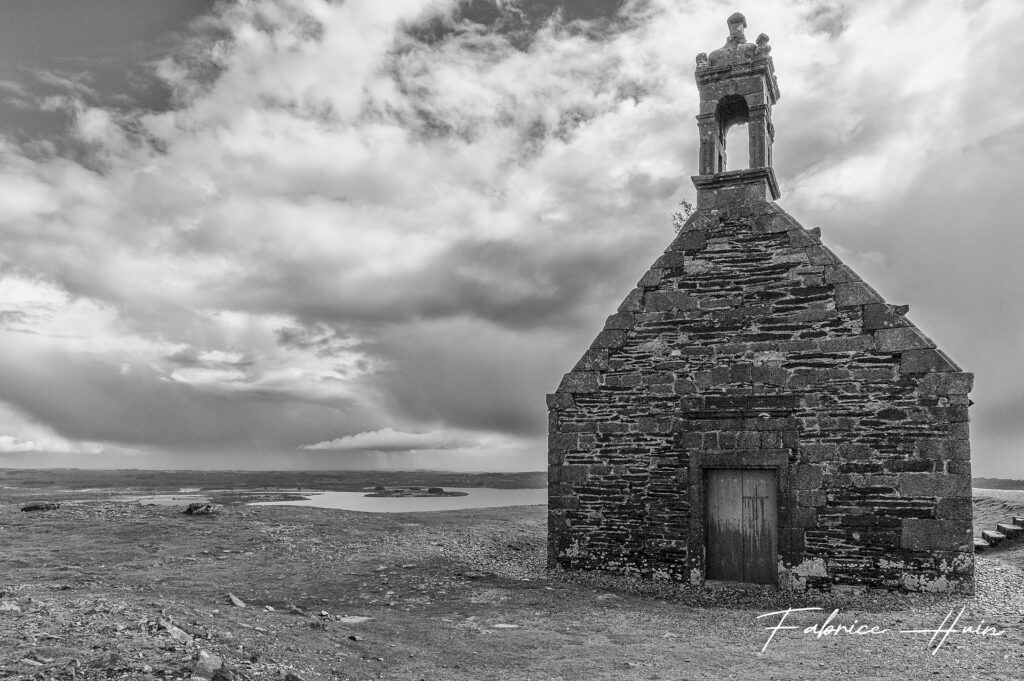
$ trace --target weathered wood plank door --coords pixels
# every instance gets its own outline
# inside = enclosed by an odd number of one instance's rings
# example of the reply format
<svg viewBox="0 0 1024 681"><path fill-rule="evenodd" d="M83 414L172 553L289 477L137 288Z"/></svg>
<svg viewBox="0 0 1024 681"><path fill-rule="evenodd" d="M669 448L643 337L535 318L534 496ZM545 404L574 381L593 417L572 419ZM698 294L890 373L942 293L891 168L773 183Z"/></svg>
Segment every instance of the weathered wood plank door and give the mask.
<svg viewBox="0 0 1024 681"><path fill-rule="evenodd" d="M707 469L706 473L707 531L706 575L708 579L774 584L777 579L776 555L777 551L777 505L775 471L764 469Z"/></svg>

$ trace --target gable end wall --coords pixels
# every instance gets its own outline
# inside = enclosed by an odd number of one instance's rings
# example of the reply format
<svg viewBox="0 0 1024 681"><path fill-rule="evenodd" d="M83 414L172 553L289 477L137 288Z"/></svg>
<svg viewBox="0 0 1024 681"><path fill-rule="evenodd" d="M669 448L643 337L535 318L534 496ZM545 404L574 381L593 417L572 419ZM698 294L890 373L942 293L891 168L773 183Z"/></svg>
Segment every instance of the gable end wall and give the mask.
<svg viewBox="0 0 1024 681"><path fill-rule="evenodd" d="M567 569L597 569L699 583L704 582L705 508L703 480L708 467L767 468L776 471L779 498L778 575L780 587L797 590L855 586L970 592L974 587L968 408L972 379L905 318L906 308L889 305L821 243L818 232L805 230L773 203L761 202L722 210L699 209L625 300L554 394L549 395L549 565Z"/></svg>

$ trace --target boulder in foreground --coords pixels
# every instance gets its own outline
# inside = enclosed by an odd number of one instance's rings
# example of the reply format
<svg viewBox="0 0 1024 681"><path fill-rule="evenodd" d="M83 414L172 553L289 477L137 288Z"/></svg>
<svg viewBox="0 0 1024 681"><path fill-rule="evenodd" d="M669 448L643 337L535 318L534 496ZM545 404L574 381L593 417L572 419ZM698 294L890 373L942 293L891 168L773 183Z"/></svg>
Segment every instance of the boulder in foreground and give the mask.
<svg viewBox="0 0 1024 681"><path fill-rule="evenodd" d="M45 511L52 510L56 510L60 508L60 504L52 502L37 502L26 505L20 509L23 512Z"/></svg>

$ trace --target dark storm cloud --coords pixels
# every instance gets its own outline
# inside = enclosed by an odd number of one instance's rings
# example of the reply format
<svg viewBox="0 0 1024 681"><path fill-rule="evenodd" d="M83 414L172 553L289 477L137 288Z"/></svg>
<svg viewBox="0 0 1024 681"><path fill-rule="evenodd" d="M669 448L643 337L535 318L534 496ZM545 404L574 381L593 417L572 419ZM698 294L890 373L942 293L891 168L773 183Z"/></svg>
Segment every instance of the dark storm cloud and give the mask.
<svg viewBox="0 0 1024 681"><path fill-rule="evenodd" d="M305 352L310 352L320 357L334 357L344 354L356 339L322 322L315 322L308 325L292 325L276 329L277 341L281 346Z"/></svg>
<svg viewBox="0 0 1024 681"><path fill-rule="evenodd" d="M147 112L163 110L170 104L172 91L156 73L155 62L175 49L190 21L213 7L213 0L182 0L170 3L159 0L95 0L88 3L70 3L57 0L5 3L0 22L0 79L18 90L17 98L0 97L0 135L17 144L24 153L34 159L67 158L97 170L105 167L102 157L96 157L97 148L84 142L72 133L83 107L98 107L108 110L137 144L160 145L148 135L138 121Z"/></svg>
<svg viewBox="0 0 1024 681"><path fill-rule="evenodd" d="M808 8L802 17L812 31L818 31L826 33L832 38L838 37L846 28L854 8L853 3L848 0L809 0L803 4Z"/></svg>
<svg viewBox="0 0 1024 681"><path fill-rule="evenodd" d="M530 48L539 32L554 25L571 34L582 33L593 39L600 39L635 23L640 3L632 3L633 14L624 14L620 11L627 5L626 0L501 0L459 0L451 11L437 11L405 25L406 32L416 40L429 44L443 42L452 36L469 31L484 31L500 36L517 49L526 50Z"/></svg>
<svg viewBox="0 0 1024 681"><path fill-rule="evenodd" d="M1022 458L1021 443L1024 438L1024 427L1020 424L1024 413L1024 392L1018 391L1009 395L1003 395L996 399L989 400L982 396L977 396L981 401L976 401L971 426L974 454L973 475L997 477L1020 477L1013 464ZM1001 456L991 456L998 452Z"/></svg>
<svg viewBox="0 0 1024 681"><path fill-rule="evenodd" d="M590 336L590 330L566 338L563 334L542 331L522 332L498 328L470 317L439 322L424 322L411 327L396 328L386 333L375 350L389 361L391 370L380 374L378 379L391 398L390 407L403 416L427 423L439 421L456 427L532 436L540 435L546 421L544 393L553 391L570 358L577 353L583 336Z"/></svg>
<svg viewBox="0 0 1024 681"><path fill-rule="evenodd" d="M298 318L344 325L358 334L383 324L388 325L471 316L508 329L575 328L591 302L617 297L634 276L620 271L627 268L635 272L647 267L652 256L652 244L626 233L619 239L585 244L569 243L573 238L551 240L544 244L501 241L481 241L471 238L455 242L417 268L402 275L401 280L340 285L336 263L327 262L311 268L309 262L273 261L263 257L259 270L215 293L222 301L251 312L291 314ZM296 347L322 347L332 341L328 334L309 336L306 330L283 329L278 332L281 342ZM667 216L658 231L666 238L671 234Z"/></svg>
<svg viewBox="0 0 1024 681"><path fill-rule="evenodd" d="M203 388L167 380L164 375L139 367L129 368L100 360L55 353L20 354L0 358L0 398L70 439L182 448L297 447L313 439L326 439L343 430L362 429L375 423L360 406L334 399L327 405L258 389L244 396L221 389Z"/></svg>
<svg viewBox="0 0 1024 681"><path fill-rule="evenodd" d="M143 44L163 44L168 38L168 29L181 28L197 15L209 10L214 5L214 0L176 0L172 3L161 0L92 0L88 3L67 3L62 0L33 0L29 2L5 2L3 9L4 22L0 25L0 54L6 62L21 63L45 59L69 59L92 56L101 57Z"/></svg>

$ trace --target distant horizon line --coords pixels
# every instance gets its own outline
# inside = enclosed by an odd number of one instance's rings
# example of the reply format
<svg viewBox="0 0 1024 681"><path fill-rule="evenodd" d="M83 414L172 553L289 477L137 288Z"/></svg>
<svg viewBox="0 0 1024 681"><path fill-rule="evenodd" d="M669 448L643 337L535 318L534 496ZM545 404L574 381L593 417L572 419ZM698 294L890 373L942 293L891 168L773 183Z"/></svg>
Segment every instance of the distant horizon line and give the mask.
<svg viewBox="0 0 1024 681"><path fill-rule="evenodd" d="M37 467L20 467L0 466L0 471L75 471L100 472L125 472L136 471L140 472L195 473L223 473L234 472L257 473L343 473L401 473L405 472L414 473L422 472L478 475L511 474L519 475L526 474L547 474L545 470L514 471L510 470L459 470L431 468L386 469L364 468L298 469L257 468L248 469L240 468L209 469L201 468L94 468L65 466Z"/></svg>
<svg viewBox="0 0 1024 681"><path fill-rule="evenodd" d="M37 468L0 466L0 472L9 471L67 471L106 472L142 472L165 473L299 473L319 474L340 473L442 473L470 475L503 475L547 474L545 470L514 471L510 470L458 470L434 468L382 469L365 468L297 469L255 468L251 469L239 468L210 469L194 468L89 468L66 466ZM999 478L987 476L972 476L972 483L976 481L993 481L1024 482L1024 478Z"/></svg>

